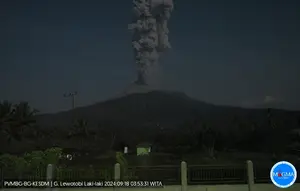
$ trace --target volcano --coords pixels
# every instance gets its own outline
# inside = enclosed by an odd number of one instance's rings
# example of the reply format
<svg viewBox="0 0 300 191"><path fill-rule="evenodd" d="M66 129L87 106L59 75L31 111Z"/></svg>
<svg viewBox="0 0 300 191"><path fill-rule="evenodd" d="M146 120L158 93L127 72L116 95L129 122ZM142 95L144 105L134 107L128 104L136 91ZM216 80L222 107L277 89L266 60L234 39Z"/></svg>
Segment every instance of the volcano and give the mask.
<svg viewBox="0 0 300 191"><path fill-rule="evenodd" d="M128 128L133 127L142 128L146 126L155 126L159 124L167 128L177 128L187 124L191 125L195 124L204 123L210 124L211 127L227 130L233 126L234 121L238 121L245 124L254 123L263 126L267 123L267 109L251 109L227 106L221 106L215 105L194 99L181 92L153 90L138 85L134 85L129 88L121 95L116 98L84 107L80 107L73 110L61 112L53 114L45 114L37 116L37 122L40 127L56 127L67 128L71 126L76 119L84 119L88 121L89 126L97 128L100 124L104 124L108 128L113 127ZM275 109L271 111L274 120L280 123L284 121L286 128L295 128L297 125L297 121L300 115L299 111L290 111Z"/></svg>

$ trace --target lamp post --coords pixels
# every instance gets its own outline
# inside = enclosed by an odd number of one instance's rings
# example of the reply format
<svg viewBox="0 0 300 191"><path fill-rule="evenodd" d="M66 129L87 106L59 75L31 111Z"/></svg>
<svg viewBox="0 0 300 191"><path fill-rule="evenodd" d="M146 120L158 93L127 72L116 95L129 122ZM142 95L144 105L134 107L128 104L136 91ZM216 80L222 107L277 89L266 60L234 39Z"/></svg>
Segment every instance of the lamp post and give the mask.
<svg viewBox="0 0 300 191"><path fill-rule="evenodd" d="M72 100L72 110L75 109L75 98L77 95L78 94L77 91L72 92L67 94L64 94L64 97L67 98L71 98Z"/></svg>

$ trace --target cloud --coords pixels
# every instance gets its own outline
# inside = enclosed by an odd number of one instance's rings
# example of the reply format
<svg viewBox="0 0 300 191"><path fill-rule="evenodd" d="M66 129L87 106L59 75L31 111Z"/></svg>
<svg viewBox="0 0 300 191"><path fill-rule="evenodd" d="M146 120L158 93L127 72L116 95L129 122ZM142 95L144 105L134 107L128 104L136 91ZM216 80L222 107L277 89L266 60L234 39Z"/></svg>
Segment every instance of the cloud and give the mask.
<svg viewBox="0 0 300 191"><path fill-rule="evenodd" d="M251 99L243 101L241 104L242 107L248 107L252 108L252 107L256 108L265 107L279 103L279 100L273 96L267 95L269 96L265 96L263 99L251 100Z"/></svg>
<svg viewBox="0 0 300 191"><path fill-rule="evenodd" d="M263 99L263 103L273 103L277 101L277 99L275 97L271 96L265 96L264 101Z"/></svg>
<svg viewBox="0 0 300 191"><path fill-rule="evenodd" d="M249 108L273 108L291 110L295 110L299 111L300 109L300 105L296 103L290 102L288 100L281 98L280 98L273 96L267 95L269 96L265 96L263 99L251 100L251 99L241 102L240 106L242 107Z"/></svg>

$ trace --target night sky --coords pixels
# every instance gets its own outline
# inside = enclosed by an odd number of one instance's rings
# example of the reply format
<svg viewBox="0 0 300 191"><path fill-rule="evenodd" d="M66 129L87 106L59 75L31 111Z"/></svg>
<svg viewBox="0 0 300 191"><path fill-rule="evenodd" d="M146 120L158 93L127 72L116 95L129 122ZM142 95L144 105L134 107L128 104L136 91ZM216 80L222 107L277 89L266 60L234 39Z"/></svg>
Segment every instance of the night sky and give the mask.
<svg viewBox="0 0 300 191"><path fill-rule="evenodd" d="M78 105L87 105L110 98L119 93L135 79L136 67L134 63L131 45L131 32L126 29L131 20L132 1L130 0L14 0L0 0L0 100L6 99L14 102L25 100L42 112L54 112L70 108L70 100L64 98L63 94L74 90L78 90ZM165 88L182 91L197 99L217 104L230 105L255 106L263 103L266 96L270 100L281 103L290 108L300 107L300 0L177 0L169 25L172 49L164 55L161 60L163 73L163 83Z"/></svg>

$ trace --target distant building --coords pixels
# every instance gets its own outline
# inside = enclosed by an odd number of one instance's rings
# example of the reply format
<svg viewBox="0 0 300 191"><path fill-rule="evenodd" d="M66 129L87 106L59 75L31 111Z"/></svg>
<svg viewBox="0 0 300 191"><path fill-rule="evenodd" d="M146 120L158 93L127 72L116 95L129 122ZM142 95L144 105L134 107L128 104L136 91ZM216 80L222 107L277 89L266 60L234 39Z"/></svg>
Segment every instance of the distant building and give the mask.
<svg viewBox="0 0 300 191"><path fill-rule="evenodd" d="M137 145L137 156L145 155L149 155L151 151L152 145L149 143L141 143Z"/></svg>

